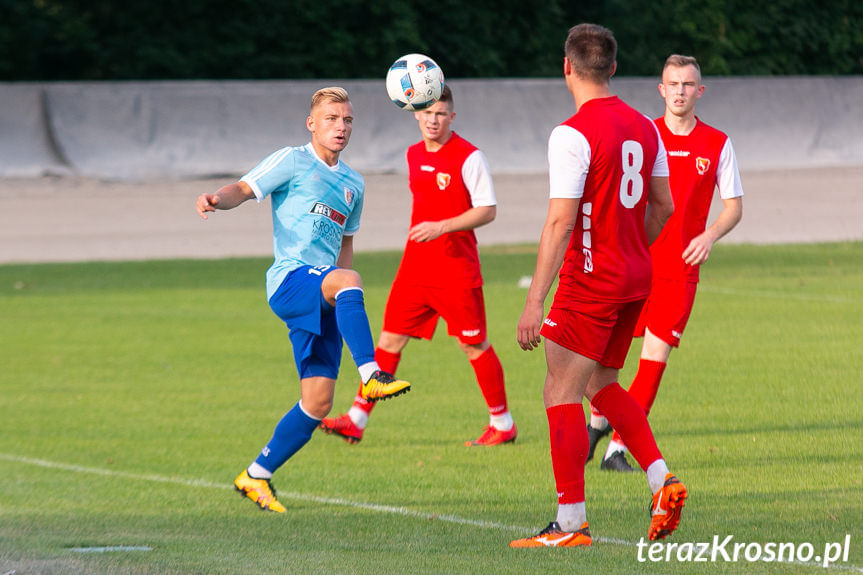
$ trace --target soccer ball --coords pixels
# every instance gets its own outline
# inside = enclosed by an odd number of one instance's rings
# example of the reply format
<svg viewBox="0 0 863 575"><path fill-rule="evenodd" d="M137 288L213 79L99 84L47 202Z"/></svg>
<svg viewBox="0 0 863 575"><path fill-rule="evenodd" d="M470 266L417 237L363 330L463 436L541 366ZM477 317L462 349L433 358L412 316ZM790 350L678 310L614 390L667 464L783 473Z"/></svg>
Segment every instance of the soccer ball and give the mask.
<svg viewBox="0 0 863 575"><path fill-rule="evenodd" d="M440 98L444 87L444 76L441 69L434 60L422 54L411 53L398 58L389 69L386 78L386 86L389 97L399 108L410 111L422 110L431 106Z"/></svg>

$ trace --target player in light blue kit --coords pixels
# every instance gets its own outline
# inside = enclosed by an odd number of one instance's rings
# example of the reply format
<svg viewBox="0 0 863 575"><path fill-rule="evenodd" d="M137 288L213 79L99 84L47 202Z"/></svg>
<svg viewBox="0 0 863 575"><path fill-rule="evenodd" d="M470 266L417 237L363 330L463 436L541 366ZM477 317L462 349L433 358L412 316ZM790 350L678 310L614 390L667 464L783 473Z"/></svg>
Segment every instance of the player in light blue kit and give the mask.
<svg viewBox="0 0 863 575"><path fill-rule="evenodd" d="M360 175L339 160L339 154L347 146L352 130L353 110L347 93L342 87L320 89L314 94L306 123L312 141L301 147L287 147L273 153L237 182L220 188L215 194L200 194L195 207L204 220L208 212L231 209L252 198L259 202L271 196L274 234L274 262L267 273L267 295L271 308L287 325L301 384L301 398L276 426L273 436L257 458L234 482L235 488L265 510L285 512L285 508L277 499L270 480L274 472L307 443L320 421L331 409L344 339L358 368L363 385L362 394L371 402L408 392L410 384L380 370L374 359L374 346L365 306L360 274L350 269L353 259L353 234L358 230L363 203L364 183Z"/></svg>

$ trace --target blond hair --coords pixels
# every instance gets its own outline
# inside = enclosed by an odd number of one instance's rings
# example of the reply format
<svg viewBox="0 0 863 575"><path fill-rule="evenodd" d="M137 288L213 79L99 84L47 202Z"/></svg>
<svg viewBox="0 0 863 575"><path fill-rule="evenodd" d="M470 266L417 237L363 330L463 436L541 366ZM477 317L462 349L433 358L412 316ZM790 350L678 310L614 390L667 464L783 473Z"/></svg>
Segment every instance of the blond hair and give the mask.
<svg viewBox="0 0 863 575"><path fill-rule="evenodd" d="M344 88L335 86L337 87L328 87L317 90L314 94L311 101L310 110L314 110L318 106L324 103L330 102L335 103L342 103L350 101L348 93Z"/></svg>
<svg viewBox="0 0 863 575"><path fill-rule="evenodd" d="M695 57L677 54L671 54L666 60L662 70L663 74L668 67L681 67L692 66L696 69L699 83L701 80L701 69Z"/></svg>

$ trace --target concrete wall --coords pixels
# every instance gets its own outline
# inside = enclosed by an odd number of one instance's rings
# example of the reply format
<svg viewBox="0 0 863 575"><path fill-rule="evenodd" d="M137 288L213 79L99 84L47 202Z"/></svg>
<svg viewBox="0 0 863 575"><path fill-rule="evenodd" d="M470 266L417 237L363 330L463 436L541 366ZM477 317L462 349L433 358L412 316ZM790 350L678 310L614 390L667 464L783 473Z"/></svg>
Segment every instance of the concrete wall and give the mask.
<svg viewBox="0 0 863 575"><path fill-rule="evenodd" d="M0 177L30 177L48 174L70 174L114 180L182 179L244 173L270 152L286 145L299 145L309 140L304 124L310 96L316 88L339 83L351 92L356 117L352 141L343 158L358 170L369 173L403 172L403 150L418 138L413 116L389 103L382 81L312 81L214 82L0 83ZM733 140L742 170L863 166L863 77L706 78L707 91L698 106L699 117L727 132ZM545 169L545 146L549 130L573 112L573 102L561 79L451 80L458 115L454 127L486 152L495 173L542 173ZM628 78L613 80L612 89L632 105L650 116L660 115L664 106L656 89L656 78Z"/></svg>

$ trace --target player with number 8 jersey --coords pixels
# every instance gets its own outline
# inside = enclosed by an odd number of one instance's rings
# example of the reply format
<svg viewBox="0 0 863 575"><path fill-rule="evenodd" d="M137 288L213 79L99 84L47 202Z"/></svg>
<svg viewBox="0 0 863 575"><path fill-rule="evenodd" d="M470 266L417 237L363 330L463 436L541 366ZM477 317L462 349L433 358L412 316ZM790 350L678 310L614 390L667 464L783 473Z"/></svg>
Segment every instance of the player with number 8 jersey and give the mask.
<svg viewBox="0 0 863 575"><path fill-rule="evenodd" d="M665 150L654 123L616 96L589 100L571 117L554 129L549 139L550 198L581 198L580 211L560 274L563 280L555 296L555 303L564 305L567 300L587 298L612 302L632 301L646 297L650 289L651 263L644 222L647 201L646 184L651 177L667 177L668 171ZM590 170L580 179L571 176L589 166Z"/></svg>
<svg viewBox="0 0 863 575"><path fill-rule="evenodd" d="M511 541L511 547L568 546L590 545L592 541L586 515L584 470L589 443L582 403L587 396L621 434L645 472L653 495L651 523L647 534L651 540L664 538L677 528L686 495L685 487L671 474L657 446L642 408L617 382L633 337L633 329L650 288L651 266L648 244L656 239L673 211L665 149L654 123L611 93L609 81L615 70L617 44L610 30L594 24L581 24L570 29L565 45L564 78L575 102L576 113L551 132L548 148L550 196L547 219L542 230L535 271L517 329L518 344L527 352L544 343L547 368L543 396L549 428L552 466L558 500L557 518L536 536ZM543 320L544 302L559 270L559 285L548 315Z"/></svg>

